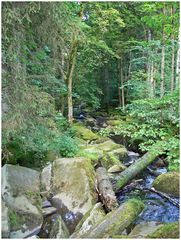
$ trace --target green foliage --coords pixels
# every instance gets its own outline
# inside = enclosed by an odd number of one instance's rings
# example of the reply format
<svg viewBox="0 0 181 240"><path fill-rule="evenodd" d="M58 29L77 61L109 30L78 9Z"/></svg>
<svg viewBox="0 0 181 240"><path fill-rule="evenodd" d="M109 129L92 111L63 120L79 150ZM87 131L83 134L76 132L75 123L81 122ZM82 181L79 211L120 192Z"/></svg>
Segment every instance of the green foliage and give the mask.
<svg viewBox="0 0 181 240"><path fill-rule="evenodd" d="M100 135L107 136L111 134L121 135L124 137L128 137L133 140L136 139L142 139L143 141L139 145L141 152L152 151L159 155L166 155L169 163L169 170L178 170L179 166L179 116L178 107L179 97L178 92L174 92L173 94L167 95L161 99L150 99L138 100L127 106L128 111L132 121L126 121L119 125L115 127L103 129L101 130Z"/></svg>
<svg viewBox="0 0 181 240"><path fill-rule="evenodd" d="M78 146L76 142L72 137L68 136L65 134L61 136L56 138L53 142L51 146L51 150L52 149L58 150L61 156L64 157L72 157L76 155L78 151Z"/></svg>

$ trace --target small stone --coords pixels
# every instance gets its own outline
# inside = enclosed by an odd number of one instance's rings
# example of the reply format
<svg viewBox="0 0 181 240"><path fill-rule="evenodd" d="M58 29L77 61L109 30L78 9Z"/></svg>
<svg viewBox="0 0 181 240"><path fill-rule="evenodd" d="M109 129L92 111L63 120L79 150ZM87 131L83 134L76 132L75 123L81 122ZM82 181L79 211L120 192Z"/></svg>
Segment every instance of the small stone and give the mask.
<svg viewBox="0 0 181 240"><path fill-rule="evenodd" d="M108 173L115 173L124 171L126 168L123 164L119 164L121 165L114 165L108 169Z"/></svg>
<svg viewBox="0 0 181 240"><path fill-rule="evenodd" d="M52 214L56 213L57 209L53 207L49 207L47 208L43 208L43 216L45 217Z"/></svg>
<svg viewBox="0 0 181 240"><path fill-rule="evenodd" d="M47 208L52 206L52 204L48 201L46 200L42 202L42 208Z"/></svg>

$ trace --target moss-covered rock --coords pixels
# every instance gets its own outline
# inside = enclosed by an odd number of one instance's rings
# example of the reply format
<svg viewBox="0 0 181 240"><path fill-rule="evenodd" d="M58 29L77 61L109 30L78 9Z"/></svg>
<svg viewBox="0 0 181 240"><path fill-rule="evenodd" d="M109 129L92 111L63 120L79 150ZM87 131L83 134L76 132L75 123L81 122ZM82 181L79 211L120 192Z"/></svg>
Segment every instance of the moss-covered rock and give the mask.
<svg viewBox="0 0 181 240"><path fill-rule="evenodd" d="M122 163L119 163L119 165L114 165L108 169L108 173L115 173L124 171L126 169L126 165L125 167Z"/></svg>
<svg viewBox="0 0 181 240"><path fill-rule="evenodd" d="M83 125L84 124L79 123L75 123L77 124L74 124L72 128L73 128L75 132L75 136L86 141L95 140L99 139L100 138L99 135L98 135L94 133Z"/></svg>
<svg viewBox="0 0 181 240"><path fill-rule="evenodd" d="M28 168L6 164L2 169L2 198L4 203L8 209L8 219L9 229L10 233L9 234L10 238L23 238L30 234L36 229L40 227L43 221L43 218L41 209L40 184L40 174L36 171Z"/></svg>
<svg viewBox="0 0 181 240"><path fill-rule="evenodd" d="M165 238L168 239L179 239L179 223L177 222L173 222L175 223L170 223L164 224L164 225L159 227L156 231L148 235L147 237L150 238L165 239Z"/></svg>
<svg viewBox="0 0 181 240"><path fill-rule="evenodd" d="M122 204L119 208L107 214L99 224L94 227L87 233L81 236L83 238L112 238L112 236L121 234L132 222L134 222L137 217L141 212L144 208L144 204L139 200L135 199L131 199L126 202Z"/></svg>
<svg viewBox="0 0 181 240"><path fill-rule="evenodd" d="M127 151L125 147L121 145L114 143L112 140L108 140L102 143L85 146L83 147L83 151L88 154L91 155L91 154L96 156L97 158L97 164L99 159L100 160L103 167L104 167L107 169L114 165L118 165L122 166L120 162L120 161L124 159L127 154ZM94 159L94 163L96 163L96 159Z"/></svg>
<svg viewBox="0 0 181 240"><path fill-rule="evenodd" d="M56 221L52 227L51 231L50 232L49 238L53 238L60 239L64 238L64 239L69 237L69 235L70 235L68 230L64 222L61 217L60 215L59 217Z"/></svg>
<svg viewBox="0 0 181 240"><path fill-rule="evenodd" d="M102 220L105 215L104 208L103 210L102 203L99 202L86 213L80 222L77 226L74 233L72 234L70 238L78 238L83 234L87 233L90 229Z"/></svg>
<svg viewBox="0 0 181 240"><path fill-rule="evenodd" d="M179 197L179 173L175 172L167 172L169 173L162 174L157 177L153 183L153 186L156 190L173 195L174 196Z"/></svg>
<svg viewBox="0 0 181 240"><path fill-rule="evenodd" d="M55 195L52 199L52 205L60 210L62 215L64 222L67 214L73 215L72 219L70 219L71 222L75 222L74 226L80 221L82 217L86 212L90 210L97 200L97 196L94 189L95 183L95 173L90 160L82 157L78 157L74 158L61 158L53 162L53 166L52 189ZM69 223L70 222L66 222L68 227ZM72 226L71 232L73 230Z"/></svg>
<svg viewBox="0 0 181 240"><path fill-rule="evenodd" d="M128 236L127 238L134 239L146 238L149 234L151 234L157 230L161 226L162 226L164 225L158 222L151 221L149 222L142 222L136 225Z"/></svg>

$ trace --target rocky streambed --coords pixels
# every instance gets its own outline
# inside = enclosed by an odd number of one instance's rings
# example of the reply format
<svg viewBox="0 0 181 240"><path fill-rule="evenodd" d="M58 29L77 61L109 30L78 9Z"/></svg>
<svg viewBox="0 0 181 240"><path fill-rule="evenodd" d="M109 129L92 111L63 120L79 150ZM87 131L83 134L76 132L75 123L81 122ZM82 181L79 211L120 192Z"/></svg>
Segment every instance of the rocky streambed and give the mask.
<svg viewBox="0 0 181 240"><path fill-rule="evenodd" d="M50 163L40 172L20 166L6 165L2 167L2 238L88 238L145 238L149 237L164 238L177 238L179 229L178 225L179 217L179 174L173 172L168 174L166 166L162 160L157 159L143 172L139 174L123 188L116 192L116 196L119 206L112 211L108 212L102 202L97 187L96 168L103 167L114 189L121 174L124 171L140 159L139 154L132 151L128 151L124 146L116 143L110 139L100 137L89 129L85 128L83 124L79 123L74 126L76 130L76 136L81 144L82 152L79 156L72 158L59 158ZM168 199L150 190L153 186L158 191L167 194ZM105 124L103 120L100 124ZM175 201L176 205L172 203Z"/></svg>

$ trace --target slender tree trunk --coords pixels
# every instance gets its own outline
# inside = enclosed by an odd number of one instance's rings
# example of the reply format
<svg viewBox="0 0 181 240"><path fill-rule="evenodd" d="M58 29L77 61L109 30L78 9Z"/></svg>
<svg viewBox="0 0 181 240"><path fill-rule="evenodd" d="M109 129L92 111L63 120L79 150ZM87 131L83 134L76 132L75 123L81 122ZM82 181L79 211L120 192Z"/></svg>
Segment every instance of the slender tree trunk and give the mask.
<svg viewBox="0 0 181 240"><path fill-rule="evenodd" d="M174 33L172 33L172 65L171 69L172 67L171 78L171 85L170 87L172 88L170 89L172 94L173 91L174 89L174 72L175 58L175 54L174 39ZM171 17L173 17L174 13L174 8L172 5L171 10ZM172 19L172 27L174 27L174 24Z"/></svg>
<svg viewBox="0 0 181 240"><path fill-rule="evenodd" d="M78 45L77 38L77 34L74 34L72 40L72 46L70 54L69 63L70 64L68 73L67 78L68 94L68 119L69 123L72 123L73 121L73 109L72 92L72 79L75 66L76 61L77 45Z"/></svg>
<svg viewBox="0 0 181 240"><path fill-rule="evenodd" d="M120 86L121 88L121 82L120 71L121 67L120 60L118 60L118 98L120 108L122 104L121 97L121 91Z"/></svg>
<svg viewBox="0 0 181 240"><path fill-rule="evenodd" d="M164 88L165 83L164 79L165 75L165 31L164 27L165 29L165 25L163 22L163 26L162 41L162 52L161 67L161 80L160 95L161 99L164 95L165 87ZM163 11L163 12L164 17L166 13L165 8L165 2L164 4Z"/></svg>
<svg viewBox="0 0 181 240"><path fill-rule="evenodd" d="M123 67L123 62L121 58L121 89L122 103L122 108L124 112L125 110L125 104L124 89L124 82Z"/></svg>
<svg viewBox="0 0 181 240"><path fill-rule="evenodd" d="M105 91L106 95L105 98L106 110L108 113L109 109L109 100L110 94L109 90L110 92L109 85L109 76L108 65L106 65L104 71L105 77L104 75L105 79Z"/></svg>
<svg viewBox="0 0 181 240"><path fill-rule="evenodd" d="M154 86L155 85L154 81L155 83L154 78L154 63L152 59L151 63L150 72L150 97L153 98L154 98Z"/></svg>
<svg viewBox="0 0 181 240"><path fill-rule="evenodd" d="M176 67L176 75L175 88L178 89L179 87L179 80L180 66L180 46L178 46L177 56Z"/></svg>
<svg viewBox="0 0 181 240"><path fill-rule="evenodd" d="M124 88L124 80L123 69L123 65L122 60L121 58L118 64L119 72L119 80L121 89L120 93L122 94L119 95L120 99L121 100L119 100L122 105L123 112L125 109L125 103Z"/></svg>
<svg viewBox="0 0 181 240"><path fill-rule="evenodd" d="M149 49L148 53L148 57L147 68L147 77L148 87L149 88L150 88L150 82L151 68L150 52L150 51ZM148 42L150 45L151 37L151 32L149 28L148 30ZM149 90L148 88L148 92L149 92Z"/></svg>
<svg viewBox="0 0 181 240"><path fill-rule="evenodd" d="M61 72L61 76L64 82L66 81L66 77L64 71L65 63L64 54L64 50L62 47L61 52L61 65L60 70ZM61 96L60 98L61 110L62 116L64 114L65 104L65 96Z"/></svg>

